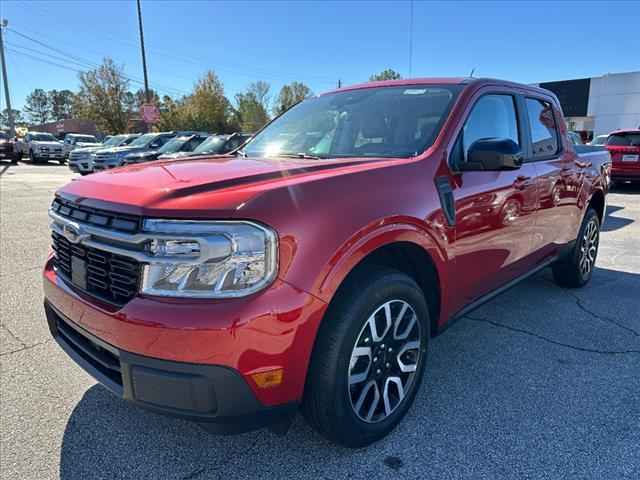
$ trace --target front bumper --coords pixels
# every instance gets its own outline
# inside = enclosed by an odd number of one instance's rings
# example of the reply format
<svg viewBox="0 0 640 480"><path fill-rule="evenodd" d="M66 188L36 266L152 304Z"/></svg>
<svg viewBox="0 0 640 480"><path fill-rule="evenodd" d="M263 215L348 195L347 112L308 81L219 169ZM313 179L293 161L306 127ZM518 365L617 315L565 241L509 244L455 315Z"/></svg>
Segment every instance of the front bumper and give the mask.
<svg viewBox="0 0 640 480"><path fill-rule="evenodd" d="M93 167L94 171L99 171L111 169L119 167L124 164L124 160L111 159L109 160L94 160Z"/></svg>
<svg viewBox="0 0 640 480"><path fill-rule="evenodd" d="M78 173L82 173L93 172L93 167L91 159L70 159L68 162L68 166L71 171Z"/></svg>
<svg viewBox="0 0 640 480"><path fill-rule="evenodd" d="M36 159L43 160L64 160L65 158L65 154L61 152L45 152L35 151L34 150L33 155Z"/></svg>
<svg viewBox="0 0 640 480"><path fill-rule="evenodd" d="M57 274L50 256L44 270L44 291L46 300L59 315L116 349L132 355L189 365L196 369L215 365L236 371L261 404L271 407L297 401L302 398L306 377L307 368L317 329L328 305L309 294L278 279L264 291L246 297L234 299L198 300L165 298L137 295L122 306L107 303L69 283ZM259 388L252 378L253 374L276 369L284 369L283 381L280 385L269 388Z"/></svg>
<svg viewBox="0 0 640 480"><path fill-rule="evenodd" d="M215 365L201 365L163 360L135 354L118 348L104 341L77 325L57 310L48 300L44 306L50 331L57 343L76 363L116 395L141 408L155 412L198 422L209 431L221 434L240 433L288 421L293 417L299 405L299 400L271 407L261 404L240 374L231 368Z"/></svg>

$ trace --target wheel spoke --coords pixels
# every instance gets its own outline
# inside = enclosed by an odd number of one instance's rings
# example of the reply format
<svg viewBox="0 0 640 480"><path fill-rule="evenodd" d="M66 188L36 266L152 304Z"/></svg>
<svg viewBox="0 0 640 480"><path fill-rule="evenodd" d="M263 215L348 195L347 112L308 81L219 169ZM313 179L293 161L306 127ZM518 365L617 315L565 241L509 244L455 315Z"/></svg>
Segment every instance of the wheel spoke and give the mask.
<svg viewBox="0 0 640 480"><path fill-rule="evenodd" d="M400 377L390 377L386 379L383 391L383 399L385 411L385 415L389 415L397 405L401 402L405 395L404 388ZM389 397L390 389L390 384L395 384L398 394L398 399L392 407L391 402Z"/></svg>
<svg viewBox="0 0 640 480"><path fill-rule="evenodd" d="M410 341L403 345L403 347L397 352L396 360L401 371L405 373L412 373L416 371L417 365L417 354L416 357L416 363L410 364L406 364L402 358L403 355L408 351L412 350L419 349L420 345L420 341Z"/></svg>
<svg viewBox="0 0 640 480"><path fill-rule="evenodd" d="M364 416L367 421L371 421L374 414L380 398L380 393L377 384L375 380L370 380L362 389L360 393L359 397L354 407L354 409L358 415L359 415L365 401L369 395L369 392L373 389L374 397L369 408Z"/></svg>
<svg viewBox="0 0 640 480"><path fill-rule="evenodd" d="M406 307L409 306L405 304L402 309L396 320L394 327L394 333L393 337L397 340L402 340L406 339L409 335L415 324L417 320L417 317L413 311L411 313L411 317L407 326L405 330L401 333L398 332L406 312Z"/></svg>
<svg viewBox="0 0 640 480"><path fill-rule="evenodd" d="M372 357L371 348L367 347L356 347L353 352L350 363L349 385L357 384L366 380L370 370L371 366ZM366 357L368 359L366 368L363 372L353 373L354 368L358 362L362 357Z"/></svg>

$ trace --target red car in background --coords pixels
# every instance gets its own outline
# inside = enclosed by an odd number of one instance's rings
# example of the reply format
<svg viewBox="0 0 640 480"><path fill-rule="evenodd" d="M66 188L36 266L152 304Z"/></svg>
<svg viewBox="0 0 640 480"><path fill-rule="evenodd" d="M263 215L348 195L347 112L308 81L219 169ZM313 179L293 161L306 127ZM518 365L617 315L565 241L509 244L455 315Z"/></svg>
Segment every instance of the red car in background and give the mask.
<svg viewBox="0 0 640 480"><path fill-rule="evenodd" d="M16 150L15 143L8 134L4 132L0 132L0 159L7 159L11 160L11 163L17 163L18 159Z"/></svg>
<svg viewBox="0 0 640 480"><path fill-rule="evenodd" d="M640 130L620 130L610 134L605 142L605 146L610 153L612 160L612 166L611 177L612 181L631 181L635 183L640 183Z"/></svg>

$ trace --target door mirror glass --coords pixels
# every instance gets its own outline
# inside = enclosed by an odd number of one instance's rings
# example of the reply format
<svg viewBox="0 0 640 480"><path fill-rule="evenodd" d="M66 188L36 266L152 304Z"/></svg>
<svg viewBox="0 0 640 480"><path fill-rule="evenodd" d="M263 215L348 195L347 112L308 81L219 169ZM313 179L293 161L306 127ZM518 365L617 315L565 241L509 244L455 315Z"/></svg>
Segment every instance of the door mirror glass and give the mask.
<svg viewBox="0 0 640 480"><path fill-rule="evenodd" d="M477 140L468 148L466 161L457 163L456 166L460 171L491 171L514 170L518 169L522 166L523 160L523 152L520 146L511 139L503 138L486 138Z"/></svg>

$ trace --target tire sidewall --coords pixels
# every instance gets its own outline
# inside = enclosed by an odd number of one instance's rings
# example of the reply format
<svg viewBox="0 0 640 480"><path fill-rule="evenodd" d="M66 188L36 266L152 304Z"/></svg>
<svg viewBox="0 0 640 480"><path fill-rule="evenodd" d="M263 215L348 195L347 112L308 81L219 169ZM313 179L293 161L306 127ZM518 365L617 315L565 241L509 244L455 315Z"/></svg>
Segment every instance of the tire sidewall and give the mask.
<svg viewBox="0 0 640 480"><path fill-rule="evenodd" d="M411 406L423 379L428 352L429 328L429 314L424 296L417 286L401 275L373 284L366 295L348 310L352 319L346 327L335 367L336 377L333 387L333 410L335 414L335 421L342 426L342 436L348 437L340 440L352 445L366 445L388 434L400 421ZM407 302L417 315L419 324L421 345L418 365L410 386L401 404L386 418L373 424L359 419L353 410L348 392L348 375L352 351L365 323L371 314L386 302L397 299Z"/></svg>

